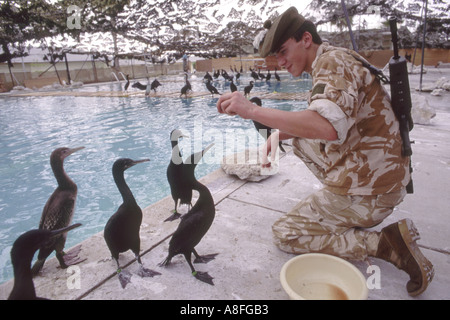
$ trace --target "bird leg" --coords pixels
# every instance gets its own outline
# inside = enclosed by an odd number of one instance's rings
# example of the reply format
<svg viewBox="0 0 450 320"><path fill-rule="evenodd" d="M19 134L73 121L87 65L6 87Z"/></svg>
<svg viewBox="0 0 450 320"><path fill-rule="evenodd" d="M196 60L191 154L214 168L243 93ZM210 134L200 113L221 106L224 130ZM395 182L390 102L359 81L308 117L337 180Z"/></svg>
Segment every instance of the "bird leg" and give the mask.
<svg viewBox="0 0 450 320"><path fill-rule="evenodd" d="M58 259L61 268L65 269L69 266L78 264L86 260L87 259L82 259L78 256L81 250L81 245L79 245L66 252L62 251L58 252L56 252L56 258Z"/></svg>
<svg viewBox="0 0 450 320"><path fill-rule="evenodd" d="M138 274L140 277L152 277L157 275L161 275L162 274L158 272L150 269L145 268L142 263L139 255L137 253L136 255L136 259L139 265L139 269Z"/></svg>
<svg viewBox="0 0 450 320"><path fill-rule="evenodd" d="M164 220L164 222L173 221L179 219L181 216L181 214L176 211L176 208L172 215L168 217L168 218Z"/></svg>
<svg viewBox="0 0 450 320"><path fill-rule="evenodd" d="M212 260L214 260L218 253L205 255L201 256L197 253L195 249L193 249L193 254L194 252L195 258L194 263L207 263Z"/></svg>
<svg viewBox="0 0 450 320"><path fill-rule="evenodd" d="M204 272L196 271L193 266L191 262L191 254L190 252L188 253L184 253L185 258L189 265L190 266L192 275L199 280L208 284L213 285L214 285L213 281L213 277L212 277L206 272Z"/></svg>
<svg viewBox="0 0 450 320"><path fill-rule="evenodd" d="M124 270L121 268L120 267L118 259L114 258L117 264L117 272L120 283L123 289L125 289L126 285L131 282L131 278L132 274L126 270Z"/></svg>

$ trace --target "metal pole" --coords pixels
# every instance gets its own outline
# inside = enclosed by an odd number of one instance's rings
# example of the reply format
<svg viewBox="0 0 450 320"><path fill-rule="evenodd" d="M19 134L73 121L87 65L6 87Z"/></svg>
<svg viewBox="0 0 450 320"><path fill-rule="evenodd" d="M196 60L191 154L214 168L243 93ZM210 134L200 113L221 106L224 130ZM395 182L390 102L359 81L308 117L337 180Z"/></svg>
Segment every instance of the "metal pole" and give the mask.
<svg viewBox="0 0 450 320"><path fill-rule="evenodd" d="M344 13L349 30L351 40L354 51L358 52L358 48L356 42L355 42L353 34L349 17L345 3L345 0L341 0L341 2Z"/></svg>
<svg viewBox="0 0 450 320"><path fill-rule="evenodd" d="M424 22L423 33L422 48L421 67L420 80L419 91L422 91L422 85L423 71L424 63L425 45L426 26L427 14L427 6L428 0L424 0L425 2Z"/></svg>

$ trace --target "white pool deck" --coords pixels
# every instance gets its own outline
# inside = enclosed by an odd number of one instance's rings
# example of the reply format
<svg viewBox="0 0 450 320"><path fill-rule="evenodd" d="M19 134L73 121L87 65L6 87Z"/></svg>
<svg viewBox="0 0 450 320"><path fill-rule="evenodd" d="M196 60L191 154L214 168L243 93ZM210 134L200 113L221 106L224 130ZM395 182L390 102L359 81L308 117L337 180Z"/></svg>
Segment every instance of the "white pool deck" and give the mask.
<svg viewBox="0 0 450 320"><path fill-rule="evenodd" d="M144 218L141 229L141 252L144 265L162 274L152 278L141 278L135 274L138 266L131 251L120 255L120 263L133 273L130 284L123 290L115 274L116 266L100 233L81 243L80 256L86 260L72 269L66 270L58 268L56 258L47 261L40 275L34 279L37 295L46 298L64 300L82 299L93 300L126 300L280 300L289 298L281 287L279 276L282 265L294 256L283 252L273 245L271 226L276 219L288 211L305 196L322 186L288 147L288 152L282 156L278 173L261 182L247 182L225 174L221 168L200 180L211 189L216 205L216 217L211 228L197 247L198 254L219 253L215 259L207 264L195 264L198 271L207 271L214 279L214 287L197 280L190 274L189 268L182 255L173 258L171 267L164 268L157 265L166 258L170 236L179 222L163 222L173 208L173 200L168 197L144 209ZM414 194L407 196L390 217L373 230L379 230L389 224L404 218L412 218L422 237L418 242L424 254L434 265L436 273L433 281L423 294L414 298L408 295L405 286L409 278L407 274L387 262L373 258L360 262L352 261L369 281L369 300L429 300L450 299L450 216L449 212L450 168L450 92L446 91L442 96L432 96L428 93L422 93L436 110L437 114L430 125L415 125L410 140L414 140L412 161L413 165ZM431 69L424 77L424 83L430 83L443 76L450 78L450 69ZM13 281L0 285L0 299L6 299L11 291ZM411 89L417 86L419 75L410 75ZM375 278L367 269L369 265L377 266L379 271Z"/></svg>

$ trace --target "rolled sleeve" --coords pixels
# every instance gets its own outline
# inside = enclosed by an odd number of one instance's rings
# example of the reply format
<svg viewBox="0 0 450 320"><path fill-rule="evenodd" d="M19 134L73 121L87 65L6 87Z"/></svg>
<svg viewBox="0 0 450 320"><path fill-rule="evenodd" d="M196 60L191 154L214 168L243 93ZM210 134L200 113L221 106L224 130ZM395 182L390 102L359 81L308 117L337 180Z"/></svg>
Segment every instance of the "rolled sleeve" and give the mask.
<svg viewBox="0 0 450 320"><path fill-rule="evenodd" d="M340 144L346 140L348 131L349 131L349 126L346 115L338 105L331 101L327 99L315 99L309 104L308 110L315 111L319 113L323 117L327 119L333 126L337 133L338 139L336 142Z"/></svg>

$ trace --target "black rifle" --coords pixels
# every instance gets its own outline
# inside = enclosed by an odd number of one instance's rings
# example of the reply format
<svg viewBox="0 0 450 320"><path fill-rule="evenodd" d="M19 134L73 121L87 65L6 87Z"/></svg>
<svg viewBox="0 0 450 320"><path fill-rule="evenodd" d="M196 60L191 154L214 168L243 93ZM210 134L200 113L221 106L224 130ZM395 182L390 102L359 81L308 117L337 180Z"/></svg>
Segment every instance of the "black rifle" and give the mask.
<svg viewBox="0 0 450 320"><path fill-rule="evenodd" d="M402 138L402 155L408 157L412 155L411 143L409 136L409 132L413 127L413 121L411 115L411 99L406 59L398 54L397 21L395 17L391 17L389 20L391 34L394 52L394 56L390 59L389 63L391 98L391 104L394 112L399 122L401 138ZM408 193L413 193L412 179L406 188ZM411 161L409 162L410 172L412 172Z"/></svg>

